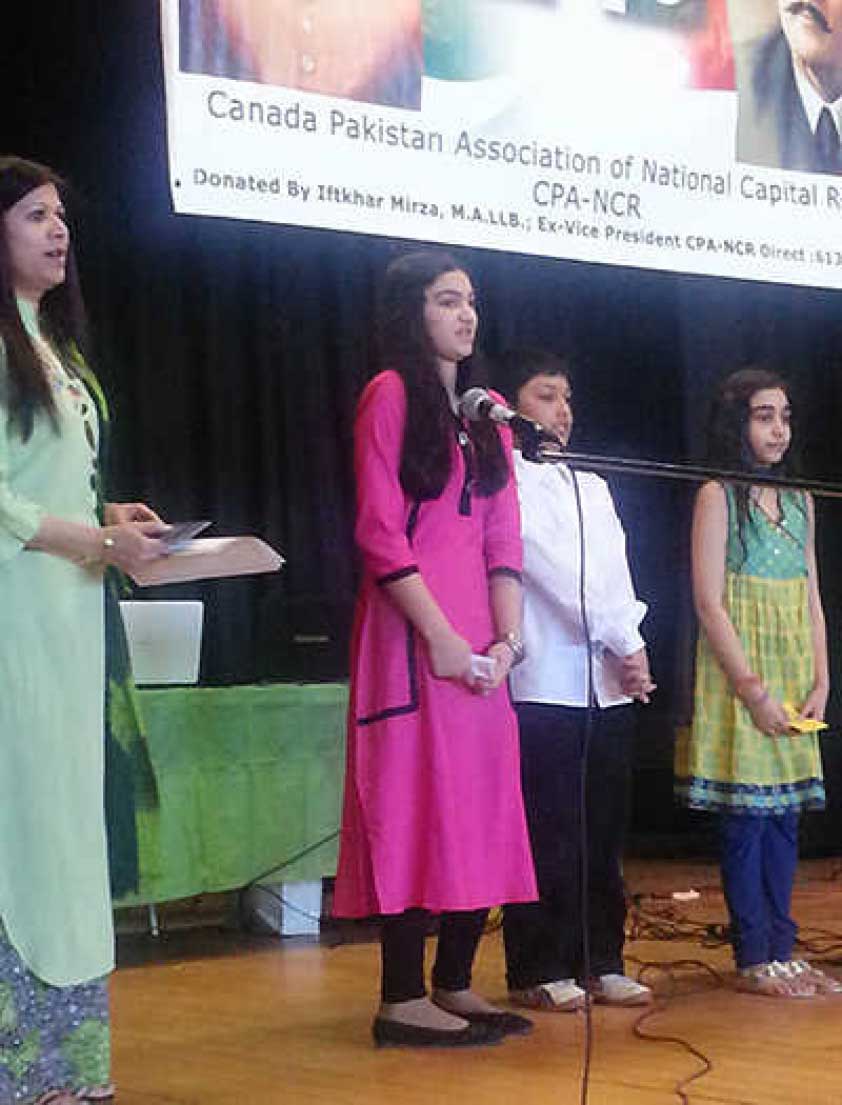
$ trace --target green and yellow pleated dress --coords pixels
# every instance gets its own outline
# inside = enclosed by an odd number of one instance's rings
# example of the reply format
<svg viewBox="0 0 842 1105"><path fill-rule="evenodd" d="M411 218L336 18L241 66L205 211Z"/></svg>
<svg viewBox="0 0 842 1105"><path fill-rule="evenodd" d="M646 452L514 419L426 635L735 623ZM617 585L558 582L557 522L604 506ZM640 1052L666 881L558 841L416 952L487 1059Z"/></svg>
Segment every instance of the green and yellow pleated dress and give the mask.
<svg viewBox="0 0 842 1105"><path fill-rule="evenodd" d="M717 660L704 633L700 629L695 668L694 716L691 726L679 735L676 750L676 792L680 801L695 809L762 815L824 808L824 791L819 744L815 734L766 735L754 726L748 709L738 699ZM776 700L801 708L812 688L814 676L812 636L808 605L806 550L808 531L807 508L804 493L786 492L781 495L781 517L776 523L752 504L740 538L733 490L727 487L728 525L724 606L739 636L750 667Z"/></svg>

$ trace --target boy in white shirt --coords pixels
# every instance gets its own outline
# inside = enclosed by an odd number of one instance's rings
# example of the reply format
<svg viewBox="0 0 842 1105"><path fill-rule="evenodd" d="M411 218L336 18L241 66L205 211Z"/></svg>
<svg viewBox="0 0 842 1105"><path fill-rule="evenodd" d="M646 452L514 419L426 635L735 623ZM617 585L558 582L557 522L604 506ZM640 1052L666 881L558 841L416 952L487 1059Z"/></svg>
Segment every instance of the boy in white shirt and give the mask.
<svg viewBox="0 0 842 1105"><path fill-rule="evenodd" d="M624 1005L648 1004L652 991L624 975L622 954L626 911L621 865L634 726L633 698L647 703L654 688L639 627L647 607L635 597L626 558L626 540L605 481L591 472L573 472L563 464L537 464L515 450L515 468L521 508L524 549L524 659L510 674L510 686L520 725L522 784L540 896L537 903L507 906L503 912L509 995L515 1003L532 1008L571 1011L584 1006L586 985L597 1002ZM572 428L571 390L565 361L541 350L526 349L507 356L503 389L521 414L552 430L566 445ZM586 980L583 969L579 810L582 754L588 701L588 650L580 603L580 537L574 480L578 484L584 521L586 615L592 644L594 714L588 754L586 801L588 829L588 925L591 977Z"/></svg>

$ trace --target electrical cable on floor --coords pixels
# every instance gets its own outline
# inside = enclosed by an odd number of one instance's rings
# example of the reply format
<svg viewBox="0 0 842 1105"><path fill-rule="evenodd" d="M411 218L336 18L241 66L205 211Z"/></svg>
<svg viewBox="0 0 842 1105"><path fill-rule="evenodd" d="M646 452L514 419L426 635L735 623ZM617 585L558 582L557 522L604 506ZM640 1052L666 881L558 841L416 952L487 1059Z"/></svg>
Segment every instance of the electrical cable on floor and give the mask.
<svg viewBox="0 0 842 1105"><path fill-rule="evenodd" d="M688 1086L714 1070L713 1061L700 1049L682 1037L663 1033L644 1032L642 1027L647 1020L665 1011L670 998L662 998L651 1006L636 1019L632 1027L633 1034L639 1039L651 1043L671 1044L681 1048L701 1063L701 1068L677 1082L674 1087L674 1092L683 1105L689 1105ZM658 971L666 974L671 983L675 983L673 972L678 967L693 967L707 972L712 975L719 985L724 985L724 979L717 971L701 961L688 959L664 963L636 961L640 964L637 980L641 981L648 971Z"/></svg>
<svg viewBox="0 0 842 1105"><path fill-rule="evenodd" d="M682 1049L701 1064L700 1068L674 1084L673 1091L682 1105L689 1105L688 1086L714 1071L713 1060L699 1048L683 1037L669 1034L643 1031L643 1026L649 1019L666 1011L676 988L675 971L682 968L692 968L706 973L713 978L719 987L725 986L725 977L714 968L700 960L682 959L660 962L643 960L633 955L626 955L626 961L638 965L637 980L643 982L644 977L653 972L665 974L672 985L672 992L665 996L661 992L653 1004L636 1019L632 1027L633 1034L642 1041L673 1045ZM632 900L629 912L631 938L637 940L696 940L706 947L723 946L730 943L728 926L717 922L703 921L692 921L682 916L671 899L652 899L652 908L648 911L642 907L644 896L636 895Z"/></svg>
<svg viewBox="0 0 842 1105"><path fill-rule="evenodd" d="M823 930L809 929L800 933L796 941L796 946L812 957L812 961L839 964L842 959L842 934Z"/></svg>
<svg viewBox="0 0 842 1105"><path fill-rule="evenodd" d="M691 920L682 915L671 899L650 895L649 908L644 908L645 895L634 895L629 908L629 937L635 940L695 940L705 947L725 946L731 943L728 924L703 920ZM686 959L658 962L644 960L629 954L627 961L638 965L638 981L642 982L647 973L658 972L667 975L674 992L660 998L635 1021L632 1030L636 1037L647 1042L671 1044L680 1047L700 1063L702 1068L675 1084L674 1092L682 1105L689 1105L688 1087L714 1069L713 1060L684 1037L644 1031L643 1026L648 1019L666 1010L676 988L675 970L685 968L703 971L713 978L718 986L727 986L726 979L719 971L700 960ZM826 962L831 954L842 950L842 933L817 928L801 929L795 945L811 957L810 962Z"/></svg>
<svg viewBox="0 0 842 1105"><path fill-rule="evenodd" d="M690 920L681 914L679 908L671 899L652 897L646 906L646 896L636 895L629 900L627 922L629 940L697 940L705 947L718 947L730 943L728 924L706 920Z"/></svg>
<svg viewBox="0 0 842 1105"><path fill-rule="evenodd" d="M673 940L698 941L703 947L712 948L728 945L732 942L727 922L704 920L692 920L683 915L677 905L670 899L655 895L635 895L629 900L627 926L628 940L651 940L666 941ZM842 955L842 932L812 926L808 928L802 927L796 939L796 947L815 960L830 961L836 956ZM711 888L715 893L719 888Z"/></svg>
<svg viewBox="0 0 842 1105"><path fill-rule="evenodd" d="M667 1010L671 998L675 998L676 980L674 972L681 968L692 968L706 973L713 978L718 988L725 985L725 978L714 968L700 960L684 959L662 962L642 960L634 956L626 956L627 961L638 964L637 978L640 982L652 972L664 974L672 985L672 993L665 996L660 993L657 1000L635 1020L631 1030L636 1038L647 1042L671 1044L681 1048L701 1064L701 1068L674 1084L673 1091L683 1105L689 1105L688 1086L714 1070L714 1064L710 1057L684 1037L668 1034L643 1031L643 1026L647 1020Z"/></svg>

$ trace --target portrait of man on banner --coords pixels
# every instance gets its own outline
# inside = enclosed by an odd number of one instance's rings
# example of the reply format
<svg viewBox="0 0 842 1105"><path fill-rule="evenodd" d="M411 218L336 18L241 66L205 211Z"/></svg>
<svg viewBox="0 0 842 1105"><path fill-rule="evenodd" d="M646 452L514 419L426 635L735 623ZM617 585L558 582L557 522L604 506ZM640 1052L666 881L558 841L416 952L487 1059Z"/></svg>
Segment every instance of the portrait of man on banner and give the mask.
<svg viewBox="0 0 842 1105"><path fill-rule="evenodd" d="M842 131L842 2L838 0L779 0L771 29L744 44L736 53L739 102L736 152L737 160L780 168L830 174L842 174L840 135Z"/></svg>

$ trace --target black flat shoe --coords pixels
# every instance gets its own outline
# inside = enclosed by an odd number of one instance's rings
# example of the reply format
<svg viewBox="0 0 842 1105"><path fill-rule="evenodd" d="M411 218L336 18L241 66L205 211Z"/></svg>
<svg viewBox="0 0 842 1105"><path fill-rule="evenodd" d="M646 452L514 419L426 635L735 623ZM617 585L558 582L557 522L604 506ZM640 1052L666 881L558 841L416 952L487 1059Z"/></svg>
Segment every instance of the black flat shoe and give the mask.
<svg viewBox="0 0 842 1105"><path fill-rule="evenodd" d="M498 1024L487 1022L478 1022L471 1020L464 1029L451 1030L412 1025L389 1019L378 1017L373 1020L372 1032L376 1046L436 1047L472 1047L498 1044L505 1033Z"/></svg>
<svg viewBox="0 0 842 1105"><path fill-rule="evenodd" d="M527 1018L520 1015L505 1011L489 1011L491 1012L461 1013L457 1014L471 1024L495 1026L505 1035L525 1035L531 1033L534 1027L534 1022Z"/></svg>

